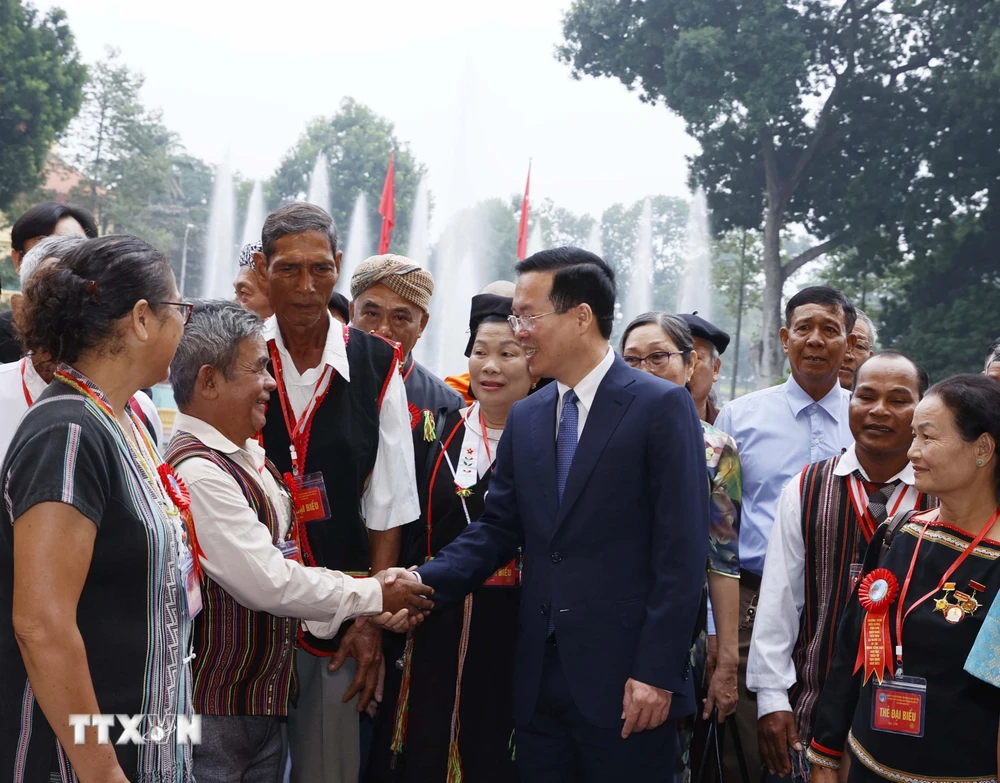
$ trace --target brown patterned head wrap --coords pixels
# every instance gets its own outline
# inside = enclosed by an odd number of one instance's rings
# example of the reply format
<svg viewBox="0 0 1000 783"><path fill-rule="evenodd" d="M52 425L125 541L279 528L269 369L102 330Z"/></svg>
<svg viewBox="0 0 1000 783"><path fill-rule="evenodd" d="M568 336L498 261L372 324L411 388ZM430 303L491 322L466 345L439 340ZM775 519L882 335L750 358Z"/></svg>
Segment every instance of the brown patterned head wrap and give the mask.
<svg viewBox="0 0 1000 783"><path fill-rule="evenodd" d="M427 312L434 287L434 281L431 273L408 258L393 254L385 254L371 257L359 264L351 280L351 295L356 301L362 293L374 285L381 283L400 296Z"/></svg>

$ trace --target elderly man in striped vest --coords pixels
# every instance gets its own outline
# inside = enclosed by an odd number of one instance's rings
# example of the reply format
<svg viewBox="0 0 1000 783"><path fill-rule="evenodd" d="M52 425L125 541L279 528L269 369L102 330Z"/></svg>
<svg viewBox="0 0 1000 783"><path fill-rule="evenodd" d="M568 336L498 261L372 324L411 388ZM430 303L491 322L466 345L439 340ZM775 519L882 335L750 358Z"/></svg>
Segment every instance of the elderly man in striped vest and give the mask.
<svg viewBox="0 0 1000 783"><path fill-rule="evenodd" d="M867 545L877 527L895 513L934 506L937 500L923 495L913 487L914 475L906 454L912 442L911 422L914 409L930 383L925 372L906 356L894 351L885 351L865 361L856 372L849 410L850 429L856 442L842 454L808 466L787 484L781 496L766 556L747 668L747 687L757 693L760 758L772 774L800 776L818 699L829 668L837 626L860 571Z"/></svg>
<svg viewBox="0 0 1000 783"><path fill-rule="evenodd" d="M300 619L317 638L331 638L347 619L374 614L370 621L398 628L413 621L432 604L413 589L401 592L377 577L353 579L338 571L303 565L300 554L301 524L296 524L287 485L254 438L264 424L267 402L276 385L268 370L269 359L260 317L231 301L210 301L197 304L171 366L171 384L180 410L166 458L189 492L193 550L199 553L203 609L195 621L193 649L193 706L202 717L202 742L195 748L194 769L198 780L280 781L285 759L280 720L286 716L295 686L294 655Z"/></svg>

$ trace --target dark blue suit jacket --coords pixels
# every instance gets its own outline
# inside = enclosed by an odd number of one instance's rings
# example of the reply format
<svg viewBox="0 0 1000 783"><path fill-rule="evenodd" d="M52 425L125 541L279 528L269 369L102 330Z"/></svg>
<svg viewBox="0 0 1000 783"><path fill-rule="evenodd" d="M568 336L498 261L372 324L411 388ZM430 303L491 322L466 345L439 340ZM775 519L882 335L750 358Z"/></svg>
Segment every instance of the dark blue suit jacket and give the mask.
<svg viewBox="0 0 1000 783"><path fill-rule="evenodd" d="M681 387L628 367L618 356L599 387L575 454L560 505L557 494L556 461L557 384L553 383L512 407L501 439L483 516L419 570L422 580L435 588L435 604L459 601L524 546L523 582L515 665L514 717L517 725L526 726L534 713L542 672L549 607L554 607L560 660L577 707L596 727L620 727L625 682L629 677L674 693L670 717L679 717L695 711L688 657L706 574L709 538L709 495L702 428L689 393Z"/></svg>

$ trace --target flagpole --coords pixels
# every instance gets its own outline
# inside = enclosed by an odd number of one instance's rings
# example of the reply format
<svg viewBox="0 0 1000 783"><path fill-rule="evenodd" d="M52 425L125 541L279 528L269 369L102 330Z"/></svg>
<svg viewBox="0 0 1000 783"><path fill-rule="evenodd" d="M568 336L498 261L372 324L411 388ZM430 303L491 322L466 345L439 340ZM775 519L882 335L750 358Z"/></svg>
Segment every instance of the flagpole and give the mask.
<svg viewBox="0 0 1000 783"><path fill-rule="evenodd" d="M529 165L524 194L522 202L517 245L517 256L518 260L522 260L526 257L527 253L529 218L530 206L529 197L532 160L533 159L529 158Z"/></svg>
<svg viewBox="0 0 1000 783"><path fill-rule="evenodd" d="M389 164L378 211L382 218L382 222L378 254L388 253L395 220L394 187L394 150L390 150Z"/></svg>

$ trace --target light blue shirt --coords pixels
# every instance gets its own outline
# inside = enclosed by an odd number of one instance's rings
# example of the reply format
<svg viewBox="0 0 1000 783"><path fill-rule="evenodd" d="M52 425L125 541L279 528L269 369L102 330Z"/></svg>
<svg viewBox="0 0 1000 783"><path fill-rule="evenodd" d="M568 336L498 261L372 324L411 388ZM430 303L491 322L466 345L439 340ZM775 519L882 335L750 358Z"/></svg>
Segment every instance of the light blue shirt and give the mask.
<svg viewBox="0 0 1000 783"><path fill-rule="evenodd" d="M825 460L853 444L849 423L849 392L837 384L817 403L791 378L784 384L757 391L731 401L720 412L715 426L735 438L741 462L743 484L741 525L739 535L739 551L741 568L762 575L767 545L784 485L807 465Z"/></svg>

